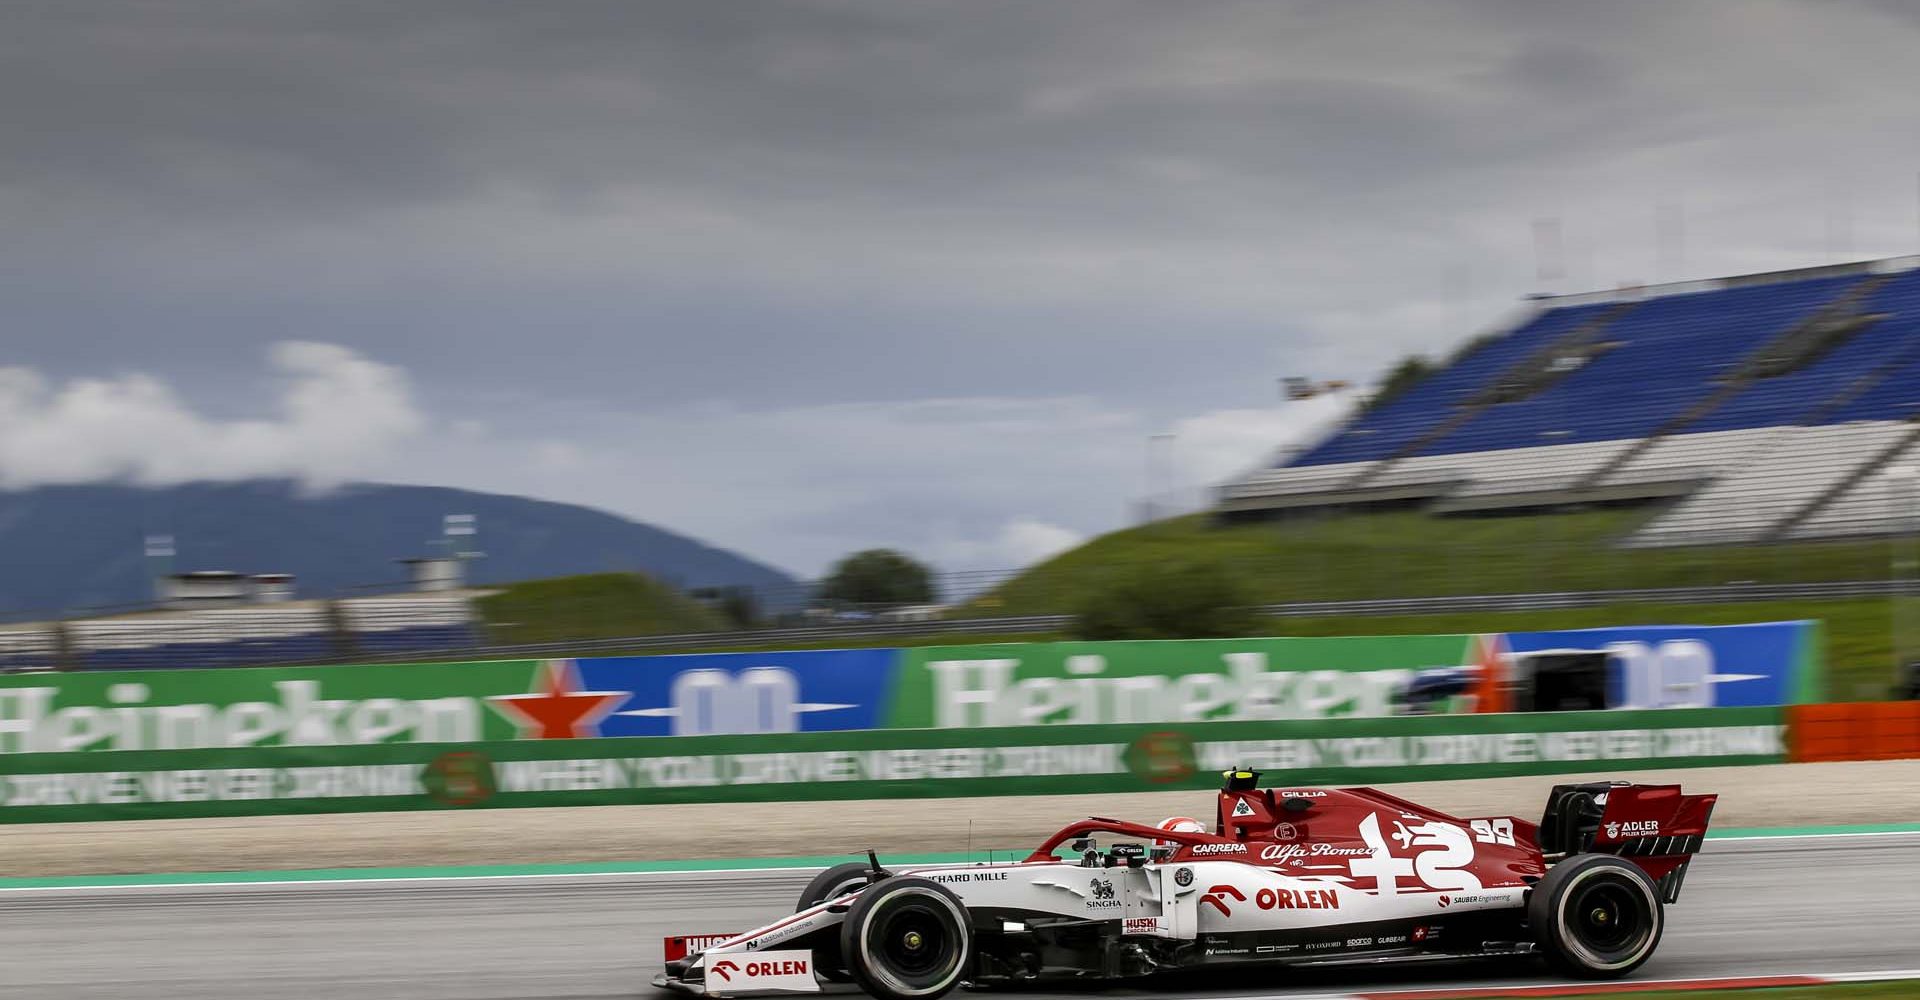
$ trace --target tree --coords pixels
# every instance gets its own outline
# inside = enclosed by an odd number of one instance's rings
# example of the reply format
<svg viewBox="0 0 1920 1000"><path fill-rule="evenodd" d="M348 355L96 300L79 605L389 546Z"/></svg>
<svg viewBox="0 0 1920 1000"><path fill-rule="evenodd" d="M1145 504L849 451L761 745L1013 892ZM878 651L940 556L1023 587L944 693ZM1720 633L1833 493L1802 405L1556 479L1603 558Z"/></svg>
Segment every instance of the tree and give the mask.
<svg viewBox="0 0 1920 1000"><path fill-rule="evenodd" d="M1232 568L1224 563L1190 562L1169 564L1143 563L1124 570L1085 597L1076 618L1075 632L1081 639L1096 640L1232 637L1252 634L1259 627L1250 597Z"/></svg>
<svg viewBox="0 0 1920 1000"><path fill-rule="evenodd" d="M1401 395L1432 373L1436 368L1429 359L1421 355L1410 355L1400 361L1389 371L1376 392L1366 404L1368 409L1377 409Z"/></svg>
<svg viewBox="0 0 1920 1000"><path fill-rule="evenodd" d="M735 585L701 588L691 591L690 595L722 615L734 628L747 629L756 627L761 620L760 603L752 588Z"/></svg>
<svg viewBox="0 0 1920 1000"><path fill-rule="evenodd" d="M873 605L926 604L935 602L937 595L929 568L902 553L888 549L871 549L852 554L839 561L821 585L819 595L824 600L838 604Z"/></svg>

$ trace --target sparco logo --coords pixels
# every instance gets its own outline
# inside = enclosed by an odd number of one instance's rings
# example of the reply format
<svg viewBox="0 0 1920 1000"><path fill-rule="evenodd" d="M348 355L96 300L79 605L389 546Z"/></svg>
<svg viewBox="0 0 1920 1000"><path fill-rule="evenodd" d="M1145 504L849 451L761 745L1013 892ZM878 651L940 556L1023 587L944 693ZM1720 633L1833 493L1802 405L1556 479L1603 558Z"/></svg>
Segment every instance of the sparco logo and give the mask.
<svg viewBox="0 0 1920 1000"><path fill-rule="evenodd" d="M1192 854L1199 855L1209 855L1243 853L1247 852L1246 845L1239 843L1215 843L1196 845L1190 849Z"/></svg>

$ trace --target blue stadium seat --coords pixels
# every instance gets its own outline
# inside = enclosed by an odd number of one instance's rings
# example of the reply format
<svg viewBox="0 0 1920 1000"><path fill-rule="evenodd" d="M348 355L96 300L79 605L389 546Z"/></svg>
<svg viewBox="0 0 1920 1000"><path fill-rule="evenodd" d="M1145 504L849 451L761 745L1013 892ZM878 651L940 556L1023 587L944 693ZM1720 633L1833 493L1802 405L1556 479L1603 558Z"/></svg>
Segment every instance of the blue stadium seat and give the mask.
<svg viewBox="0 0 1920 1000"><path fill-rule="evenodd" d="M1419 448L1419 455L1441 455L1636 438L1652 434L1723 389L1722 378L1745 364L1757 349L1803 322L1869 278L1855 273L1657 297L1640 303L1609 322L1597 339L1613 346L1533 397L1484 407L1450 433ZM1920 270L1890 276L1859 303L1858 310L1881 319L1804 368L1753 383L1684 425L1685 433L1733 430L1808 422L1905 419L1920 412ZM1614 305L1603 303L1547 309L1517 329L1442 369L1380 409L1361 415L1336 434L1287 464L1305 466L1389 458L1459 414L1459 405L1490 387L1505 372Z"/></svg>

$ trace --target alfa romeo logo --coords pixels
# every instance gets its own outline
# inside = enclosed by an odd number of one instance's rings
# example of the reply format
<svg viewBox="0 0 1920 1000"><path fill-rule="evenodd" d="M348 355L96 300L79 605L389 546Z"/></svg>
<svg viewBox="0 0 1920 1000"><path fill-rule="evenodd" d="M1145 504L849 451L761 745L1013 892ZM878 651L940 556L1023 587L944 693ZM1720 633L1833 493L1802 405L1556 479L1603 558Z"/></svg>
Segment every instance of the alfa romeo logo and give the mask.
<svg viewBox="0 0 1920 1000"><path fill-rule="evenodd" d="M1177 885L1183 887L1190 886L1193 881L1193 873L1191 869L1186 867L1182 867L1175 870L1174 879Z"/></svg>

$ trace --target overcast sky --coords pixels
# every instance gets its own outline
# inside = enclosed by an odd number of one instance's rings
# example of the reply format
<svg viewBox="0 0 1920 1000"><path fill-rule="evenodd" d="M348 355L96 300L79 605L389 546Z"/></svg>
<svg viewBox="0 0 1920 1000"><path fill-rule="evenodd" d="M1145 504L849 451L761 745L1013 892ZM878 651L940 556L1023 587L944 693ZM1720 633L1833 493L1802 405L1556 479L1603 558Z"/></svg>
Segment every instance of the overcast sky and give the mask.
<svg viewBox="0 0 1920 1000"><path fill-rule="evenodd" d="M1277 377L1372 378L1398 354L1444 351L1512 314L1524 294L1790 267L1915 251L1920 219L1920 4L1808 2L1222 3L1106 0L809 2L14 2L0 16L0 339L0 484L274 474L439 483L583 502L677 529L808 575L853 547L897 545L951 569L1015 566L1125 522L1148 480L1148 437L1174 433L1169 481L1189 491L1260 460L1284 440L1338 417L1338 403L1279 406ZM1560 277L1538 277L1534 221L1562 219Z"/></svg>

